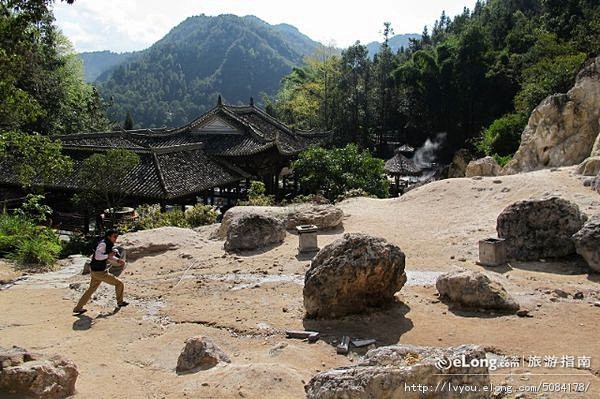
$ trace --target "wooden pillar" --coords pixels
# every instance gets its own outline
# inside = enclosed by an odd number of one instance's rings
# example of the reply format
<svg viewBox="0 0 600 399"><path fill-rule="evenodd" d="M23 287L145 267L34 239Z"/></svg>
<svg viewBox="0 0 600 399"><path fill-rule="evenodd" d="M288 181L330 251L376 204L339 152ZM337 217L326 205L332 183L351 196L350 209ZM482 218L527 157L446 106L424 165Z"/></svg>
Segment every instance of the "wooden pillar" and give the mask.
<svg viewBox="0 0 600 399"><path fill-rule="evenodd" d="M85 210L83 217L83 233L87 235L89 233L90 227L90 216L88 210Z"/></svg>
<svg viewBox="0 0 600 399"><path fill-rule="evenodd" d="M399 188L399 175L396 175L395 178L395 191L394 196L399 196L400 189Z"/></svg>
<svg viewBox="0 0 600 399"><path fill-rule="evenodd" d="M160 208L161 212L166 212L166 201L162 199L161 199L159 203L160 203Z"/></svg>

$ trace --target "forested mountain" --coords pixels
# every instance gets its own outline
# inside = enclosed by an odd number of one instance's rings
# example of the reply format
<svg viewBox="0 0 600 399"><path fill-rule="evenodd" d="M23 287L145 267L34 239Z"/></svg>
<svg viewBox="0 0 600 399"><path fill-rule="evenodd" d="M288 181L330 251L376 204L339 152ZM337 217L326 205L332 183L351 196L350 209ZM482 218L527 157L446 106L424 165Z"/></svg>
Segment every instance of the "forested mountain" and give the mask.
<svg viewBox="0 0 600 399"><path fill-rule="evenodd" d="M370 149L381 148L387 141L399 141L421 146L426 139L445 133L445 155L450 156L457 148L466 147L496 157L501 163L506 162L518 147L521 133L532 110L548 95L567 91L573 84L577 73L587 60L600 54L600 3L596 0L491 0L475 2L475 6L452 18L442 13L430 32L425 28L421 38L413 41L404 52L394 53L386 39L372 61L365 46L356 44L326 59L309 58L304 66L296 69L283 80L282 87L275 98L268 104L268 109L286 122L299 127L317 127L334 130L337 145L353 142ZM391 27L386 23L383 35L390 36Z"/></svg>
<svg viewBox="0 0 600 399"><path fill-rule="evenodd" d="M388 45L393 53L396 53L401 47L408 48L410 44L410 39L418 39L422 38L420 34L401 34L390 37L388 41ZM378 53L382 44L381 42L374 41L367 44L366 47L368 51L369 56L372 60L373 56Z"/></svg>
<svg viewBox="0 0 600 399"><path fill-rule="evenodd" d="M108 110L110 118L117 121L125 119L127 112L131 113L136 126L152 127L181 125L193 119L216 104L217 95L221 94L227 103L248 103L251 96L259 101L262 93L274 94L279 87L281 78L290 72L293 66L301 64L305 55L312 53L319 45L290 25L283 24L272 26L254 16L239 17L232 15L222 15L214 17L202 15L188 18L148 49L137 53L131 60L119 65L98 78L97 84L102 96L110 105Z"/></svg>
<svg viewBox="0 0 600 399"><path fill-rule="evenodd" d="M94 52L88 52L78 53L83 62L85 80L89 83L93 82L103 73L107 71L116 65L120 64L127 61L132 58L135 53L131 52L123 53L117 53L110 51L98 51Z"/></svg>

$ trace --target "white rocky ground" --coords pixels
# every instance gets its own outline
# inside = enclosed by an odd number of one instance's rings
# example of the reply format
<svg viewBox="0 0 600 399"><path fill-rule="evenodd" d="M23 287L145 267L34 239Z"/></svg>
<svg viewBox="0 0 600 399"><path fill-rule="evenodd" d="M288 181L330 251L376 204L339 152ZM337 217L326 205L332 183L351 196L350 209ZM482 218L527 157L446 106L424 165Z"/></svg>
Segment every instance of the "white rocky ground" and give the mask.
<svg viewBox="0 0 600 399"><path fill-rule="evenodd" d="M351 199L339 205L345 211L344 227L318 236L321 247L350 231L378 235L399 246L406 255L408 282L397 295L398 305L369 315L351 316L335 321L303 320L302 281L310 260L297 255L298 237L288 232L284 243L269 250L236 255L224 253L222 241L209 239L216 226L193 230L170 228L125 235L122 241L163 244L164 252L152 252L130 263L123 278L131 305L116 312L114 294L110 287L101 287L85 316L73 317L70 312L90 279L76 274L82 259L75 259L61 272L22 279L11 285L3 285L0 294L0 347L18 346L46 354L60 354L76 362L79 370L76 398L242 398L303 398L305 385L317 372L352 363L366 349L354 350L347 356L337 355L333 344L343 335L377 339L377 345L404 343L434 346L480 344L497 353L524 356L566 355L592 357L591 368L575 369L519 368L492 372L492 383L520 386L549 382L592 382L588 391L577 398L600 397L600 346L596 345L599 323L600 275L589 274L582 260L515 263L494 270L512 296L531 312L532 318L453 311L438 300L434 284L438 274L461 267L477 270L477 240L495 235L496 216L507 206L517 200L557 195L574 202L588 215L600 213L600 195L583 185L570 167L502 177L450 179L426 185L397 199L380 200L363 198ZM199 335L208 336L231 357L231 363L195 373L179 375L174 371L186 338ZM305 329L322 331L323 339L314 344L285 338L285 329ZM0 264L0 280L11 280L20 274L7 263ZM540 376L532 374L555 374L565 372L576 376ZM567 394L552 393L545 397L573 397ZM575 292L582 292L584 299L573 299ZM521 397L544 397L530 394Z"/></svg>

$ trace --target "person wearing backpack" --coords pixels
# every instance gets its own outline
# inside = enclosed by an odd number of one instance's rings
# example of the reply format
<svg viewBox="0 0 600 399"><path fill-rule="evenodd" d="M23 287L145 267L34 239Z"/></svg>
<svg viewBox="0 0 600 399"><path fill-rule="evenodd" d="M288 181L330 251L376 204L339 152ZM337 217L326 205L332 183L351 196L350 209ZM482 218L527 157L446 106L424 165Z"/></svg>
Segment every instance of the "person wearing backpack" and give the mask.
<svg viewBox="0 0 600 399"><path fill-rule="evenodd" d="M121 267L125 267L125 262L117 256L118 252L114 247L118 237L118 232L115 230L108 230L105 235L103 240L99 242L92 257L90 268L91 279L89 288L84 293L79 301L73 310L74 314L79 315L88 311L84 307L102 282L115 286L115 290L118 308L123 307L129 304L123 300L124 285L122 281L107 271L110 267L109 262L115 262Z"/></svg>

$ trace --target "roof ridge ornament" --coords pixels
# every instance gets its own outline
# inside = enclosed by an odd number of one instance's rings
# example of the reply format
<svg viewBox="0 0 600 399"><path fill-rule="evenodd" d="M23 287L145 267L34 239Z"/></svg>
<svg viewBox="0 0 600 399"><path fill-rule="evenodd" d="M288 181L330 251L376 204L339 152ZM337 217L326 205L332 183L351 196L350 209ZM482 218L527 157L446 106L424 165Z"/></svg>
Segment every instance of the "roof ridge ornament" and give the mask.
<svg viewBox="0 0 600 399"><path fill-rule="evenodd" d="M220 107L223 105L222 102L222 98L220 94L218 96L217 102L217 106Z"/></svg>
<svg viewBox="0 0 600 399"><path fill-rule="evenodd" d="M250 98L250 106L253 107L254 107L254 100L252 96Z"/></svg>

